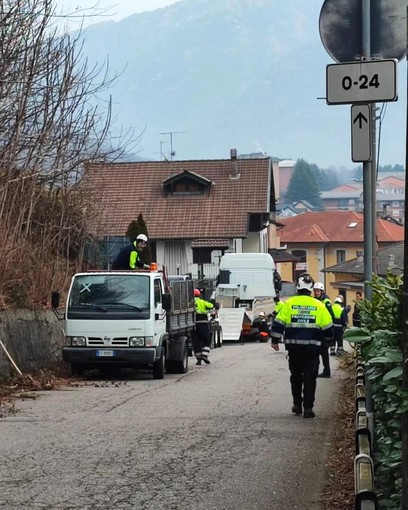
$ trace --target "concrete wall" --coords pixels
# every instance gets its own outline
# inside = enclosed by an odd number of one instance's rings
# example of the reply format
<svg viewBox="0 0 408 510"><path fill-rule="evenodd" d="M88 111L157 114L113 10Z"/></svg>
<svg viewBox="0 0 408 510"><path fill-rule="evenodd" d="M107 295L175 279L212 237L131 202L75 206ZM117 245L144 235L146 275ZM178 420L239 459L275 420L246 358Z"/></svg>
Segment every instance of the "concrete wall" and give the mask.
<svg viewBox="0 0 408 510"><path fill-rule="evenodd" d="M19 310L15 311L0 311L0 338L17 365L22 372L31 372L37 369L44 368L62 360L61 352L64 341L64 336L62 332L63 322L57 320L52 311L38 311ZM7 376L15 372L1 346L0 347L0 376Z"/></svg>

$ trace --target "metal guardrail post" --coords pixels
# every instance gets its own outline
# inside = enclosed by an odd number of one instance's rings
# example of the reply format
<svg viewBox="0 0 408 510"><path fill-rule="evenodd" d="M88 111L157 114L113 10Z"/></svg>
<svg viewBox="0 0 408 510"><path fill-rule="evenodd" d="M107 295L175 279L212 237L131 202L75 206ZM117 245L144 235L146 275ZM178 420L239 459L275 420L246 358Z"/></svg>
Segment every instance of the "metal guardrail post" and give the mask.
<svg viewBox="0 0 408 510"><path fill-rule="evenodd" d="M356 352L356 373L355 402L356 416L355 414L356 432L355 440L356 454L354 465L355 489L355 510L378 510L378 503L374 485L374 466L372 458L372 447L373 427L370 426L370 413L367 407L367 392L365 372L365 363L361 356L361 349L357 345ZM372 398L370 404L372 406Z"/></svg>

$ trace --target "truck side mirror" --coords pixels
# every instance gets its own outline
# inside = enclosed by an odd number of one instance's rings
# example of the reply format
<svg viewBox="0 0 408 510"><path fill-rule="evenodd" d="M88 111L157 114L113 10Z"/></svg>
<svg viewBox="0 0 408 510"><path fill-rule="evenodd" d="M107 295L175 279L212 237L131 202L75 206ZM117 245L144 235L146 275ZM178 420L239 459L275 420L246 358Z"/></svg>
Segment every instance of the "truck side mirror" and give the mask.
<svg viewBox="0 0 408 510"><path fill-rule="evenodd" d="M52 308L58 308L60 304L60 294L57 292L52 292L51 298L51 302Z"/></svg>
<svg viewBox="0 0 408 510"><path fill-rule="evenodd" d="M162 297L162 308L166 311L170 311L171 309L171 295L169 294L163 294Z"/></svg>
<svg viewBox="0 0 408 510"><path fill-rule="evenodd" d="M58 320L61 320L65 318L65 314L58 311L58 309L60 305L60 294L57 292L52 292L51 297L51 301L52 309L54 313Z"/></svg>

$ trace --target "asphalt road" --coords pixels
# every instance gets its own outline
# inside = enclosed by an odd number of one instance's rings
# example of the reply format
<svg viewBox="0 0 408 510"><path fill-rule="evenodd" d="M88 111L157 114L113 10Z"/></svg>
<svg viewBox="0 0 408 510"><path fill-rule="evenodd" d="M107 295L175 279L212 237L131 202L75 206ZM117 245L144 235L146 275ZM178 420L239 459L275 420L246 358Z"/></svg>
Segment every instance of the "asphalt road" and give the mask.
<svg viewBox="0 0 408 510"><path fill-rule="evenodd" d="M211 352L212 365L196 366L190 357L190 371L184 375L166 375L165 380L153 380L148 372L140 372L126 380L87 379L78 386L42 393L38 400L17 402L18 413L0 420L0 508L10 510L311 510L321 510L319 500L325 476L325 461L334 423L333 414L343 373L334 368L332 379L318 379L315 420L292 415L289 376L285 351L274 352L268 343L227 344Z"/></svg>

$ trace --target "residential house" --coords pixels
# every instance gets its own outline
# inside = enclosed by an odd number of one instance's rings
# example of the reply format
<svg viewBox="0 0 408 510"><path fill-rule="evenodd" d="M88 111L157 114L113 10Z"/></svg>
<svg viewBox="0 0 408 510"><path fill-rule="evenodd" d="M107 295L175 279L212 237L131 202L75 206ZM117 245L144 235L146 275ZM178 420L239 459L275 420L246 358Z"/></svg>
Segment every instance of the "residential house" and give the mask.
<svg viewBox="0 0 408 510"><path fill-rule="evenodd" d="M154 259L161 265L166 266L169 274L181 274L190 273L197 278L215 278L218 273L219 258L226 252L268 252L269 247L276 247L274 218L275 208L275 197L272 161L270 157L239 158L233 148L230 159L221 160L175 161L87 164L81 188L88 193L95 204L95 213L91 222L92 232L109 247L105 262L108 266L113 256L123 244L128 226L141 213L146 224Z"/></svg>
<svg viewBox="0 0 408 510"><path fill-rule="evenodd" d="M376 209L378 214L389 216L402 223L404 218L405 210L405 179L399 176L393 175L385 175L381 173L376 184ZM340 210L363 211L364 207L363 194L363 185L362 181L356 181L339 186L329 191L321 192L321 197L324 210Z"/></svg>
<svg viewBox="0 0 408 510"><path fill-rule="evenodd" d="M343 295L346 303L351 304L357 290L364 292L364 257L361 252L358 257L332 266L326 267L322 272L334 274L334 280L332 283L332 287L335 293ZM377 252L377 260L376 275L385 276L389 273L396 275L404 274L404 242L399 242L382 249Z"/></svg>
<svg viewBox="0 0 408 510"><path fill-rule="evenodd" d="M328 267L345 262L355 258L364 251L363 214L352 211L307 212L291 218L280 219L284 225L278 232L280 244L285 246L287 251L301 259L294 265L290 263L282 263L280 268L282 279L295 281L298 275L304 272L309 272L316 281L322 281L325 285L326 291L333 300L338 293L334 285L335 279L333 274L323 271ZM403 240L404 236L404 228L397 223L378 218L376 224L376 235L379 249Z"/></svg>
<svg viewBox="0 0 408 510"><path fill-rule="evenodd" d="M319 209L311 204L305 200L301 200L294 202L290 205L285 205L281 207L277 208L276 212L278 217L290 217L307 212L318 211Z"/></svg>

